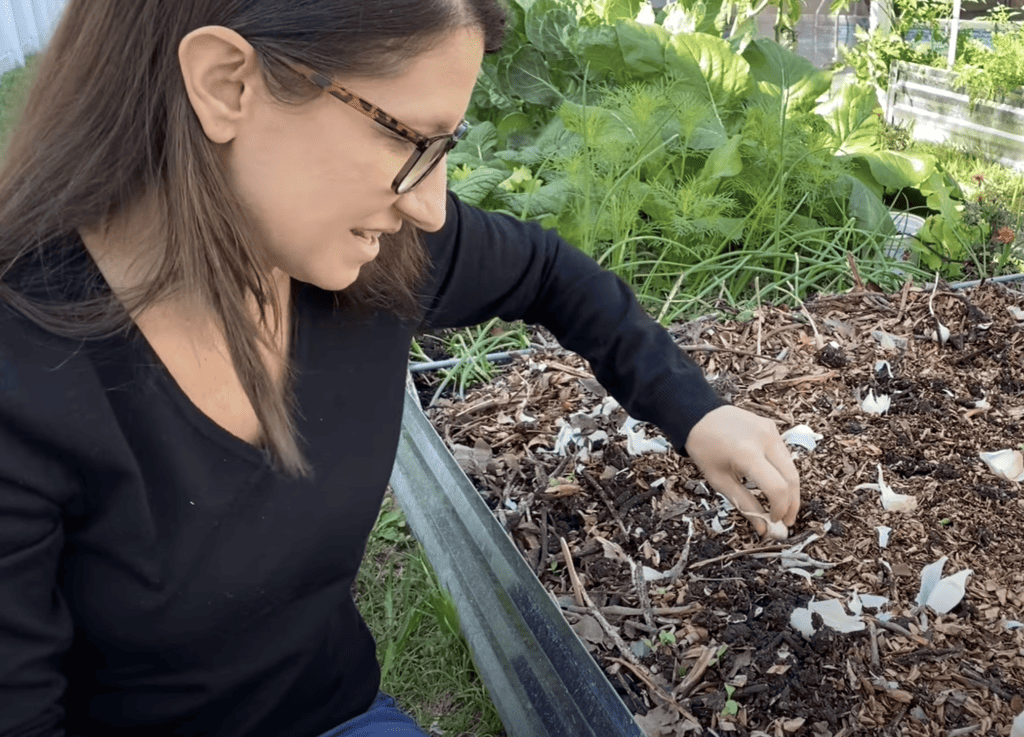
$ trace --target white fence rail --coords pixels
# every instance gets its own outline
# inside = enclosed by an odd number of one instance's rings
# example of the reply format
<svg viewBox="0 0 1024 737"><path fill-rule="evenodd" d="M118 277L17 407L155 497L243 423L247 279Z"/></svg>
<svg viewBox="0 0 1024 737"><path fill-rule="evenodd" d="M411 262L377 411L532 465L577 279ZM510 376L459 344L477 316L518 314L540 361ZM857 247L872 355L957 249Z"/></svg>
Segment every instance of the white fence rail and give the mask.
<svg viewBox="0 0 1024 737"><path fill-rule="evenodd" d="M0 74L24 65L25 56L42 50L48 42L64 7L66 0L0 0Z"/></svg>

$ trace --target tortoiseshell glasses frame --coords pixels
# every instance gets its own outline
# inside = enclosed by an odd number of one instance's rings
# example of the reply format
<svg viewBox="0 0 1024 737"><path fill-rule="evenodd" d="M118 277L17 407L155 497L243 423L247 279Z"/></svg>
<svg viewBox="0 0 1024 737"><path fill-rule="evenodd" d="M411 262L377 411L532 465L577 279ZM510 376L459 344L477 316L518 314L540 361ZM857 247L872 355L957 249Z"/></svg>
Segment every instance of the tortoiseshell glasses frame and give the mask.
<svg viewBox="0 0 1024 737"><path fill-rule="evenodd" d="M390 187L397 194L404 194L424 180L467 132L470 124L465 120L461 121L453 133L430 137L424 136L368 101L337 84L324 75L300 63L273 54L274 58L342 102L415 145L416 149L397 174Z"/></svg>

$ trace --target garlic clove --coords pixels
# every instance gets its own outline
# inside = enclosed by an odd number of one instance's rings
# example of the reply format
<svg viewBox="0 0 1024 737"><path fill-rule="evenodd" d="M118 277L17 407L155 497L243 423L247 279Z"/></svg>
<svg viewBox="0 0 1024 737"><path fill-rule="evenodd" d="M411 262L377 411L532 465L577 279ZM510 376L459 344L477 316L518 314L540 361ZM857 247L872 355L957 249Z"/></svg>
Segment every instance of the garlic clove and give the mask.
<svg viewBox="0 0 1024 737"><path fill-rule="evenodd" d="M788 539L788 529L784 522L780 521L772 521L769 514L765 513L752 512L740 511L748 519L756 518L762 520L766 525L766 531L763 535L774 540L782 541Z"/></svg>

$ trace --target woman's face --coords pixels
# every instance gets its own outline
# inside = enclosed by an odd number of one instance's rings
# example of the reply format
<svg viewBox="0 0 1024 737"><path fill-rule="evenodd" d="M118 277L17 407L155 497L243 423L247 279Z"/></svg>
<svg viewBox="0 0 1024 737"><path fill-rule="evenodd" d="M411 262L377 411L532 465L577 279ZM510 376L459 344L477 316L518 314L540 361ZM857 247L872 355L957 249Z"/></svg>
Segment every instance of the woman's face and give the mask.
<svg viewBox="0 0 1024 737"><path fill-rule="evenodd" d="M300 107L277 102L265 88L254 90L257 100L227 148L228 169L244 205L253 213L274 267L297 279L330 291L343 289L356 281L360 268L378 255L378 234L397 231L405 221L429 233L442 227L445 217L446 171L443 161L418 186L403 195L395 195L390 184L416 147L327 93ZM336 78L332 80L427 137L454 131L465 114L483 57L483 36L477 29L460 29L427 52L413 59L399 76L386 79Z"/></svg>

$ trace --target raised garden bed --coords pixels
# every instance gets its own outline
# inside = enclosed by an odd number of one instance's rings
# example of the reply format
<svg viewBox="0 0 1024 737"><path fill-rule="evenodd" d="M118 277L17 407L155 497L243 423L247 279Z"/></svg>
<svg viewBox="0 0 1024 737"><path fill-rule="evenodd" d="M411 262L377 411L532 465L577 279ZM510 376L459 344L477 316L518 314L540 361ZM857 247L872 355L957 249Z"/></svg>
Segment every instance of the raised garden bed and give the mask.
<svg viewBox="0 0 1024 737"><path fill-rule="evenodd" d="M965 91L954 88L954 75L948 70L905 62L895 62L891 69L885 110L887 123L898 125L912 125L911 134L915 140L948 144L965 148L1002 164L1019 170L1024 168L1024 94L1008 94L1000 101L981 100L972 104Z"/></svg>
<svg viewBox="0 0 1024 737"><path fill-rule="evenodd" d="M910 289L892 296L864 292L817 299L800 311L763 306L751 322L701 321L673 329L681 344L702 347L693 353L732 402L777 420L783 429L805 423L822 436L815 451L796 450L805 502L786 545L768 545L704 486L695 468L674 453L629 455L621 417L610 407L584 362L566 353L518 359L498 381L428 413L519 551L519 563L535 573L647 735L928 735L966 734L1007 737L1013 717L1024 710L1024 632L1014 621L1024 619L1024 503L1019 484L997 478L979 458L980 452L1018 448L1024 433L1024 295L1005 286L990 285L959 292ZM813 600L849 603L854 593L888 598L881 610L850 611L858 630L843 634L823 625L808 639L791 624L792 613ZM924 567L946 556L945 575L970 569L964 599L945 615L918 605ZM909 511L884 511L878 489L879 468L885 485L916 500ZM868 390L891 398L887 414L867 414L860 404ZM942 347L929 337L939 320L952 334ZM642 584L644 569L675 575ZM491 558L486 540L465 557ZM560 434L577 438L558 453L554 447ZM608 440L582 450L600 430ZM884 548L877 527L891 528ZM801 554L779 554L803 542ZM477 600L491 594L486 586L475 591Z"/></svg>

